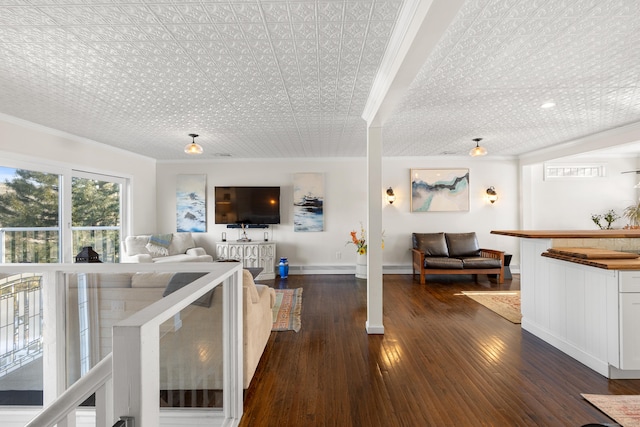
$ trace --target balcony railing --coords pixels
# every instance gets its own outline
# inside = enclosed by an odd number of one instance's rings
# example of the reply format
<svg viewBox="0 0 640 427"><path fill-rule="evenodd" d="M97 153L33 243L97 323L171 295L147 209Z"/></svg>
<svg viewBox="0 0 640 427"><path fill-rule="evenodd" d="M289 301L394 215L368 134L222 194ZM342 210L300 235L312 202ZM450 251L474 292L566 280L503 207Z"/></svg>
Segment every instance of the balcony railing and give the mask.
<svg viewBox="0 0 640 427"><path fill-rule="evenodd" d="M6 227L0 229L0 263L56 263L61 262L61 255L60 227ZM119 262L119 256L120 226L95 226L93 227L72 227L72 253L77 254L85 246L92 246L99 255L102 262L115 263Z"/></svg>
<svg viewBox="0 0 640 427"><path fill-rule="evenodd" d="M42 276L35 274L17 274L0 279L0 378L9 373L42 356L42 299L41 288Z"/></svg>
<svg viewBox="0 0 640 427"><path fill-rule="evenodd" d="M46 409L38 415L42 408L29 403L24 406L0 406L1 425L9 427L25 426L30 418L34 426L70 425L102 427L112 426L118 417L135 417L136 424L157 426L170 425L193 426L199 425L232 426L238 425L242 412L242 269L237 263L118 264L78 264L36 264L0 265L0 277L23 276L18 282L24 283L31 277L40 277L42 297L42 354L40 362L22 367L11 376L21 381L22 390L38 390L38 378L23 376L39 366L43 401ZM162 391L181 392L186 399L197 396L201 388L203 392L221 392L221 406L195 407L184 405L167 407ZM162 298L167 285L159 280L171 280L175 274L194 272L207 274ZM83 342L80 335L84 329L94 333L87 342L92 368L83 375L78 376ZM200 350L202 339L219 351L203 359L204 354L192 351L190 345ZM209 308L191 304L208 293L212 294L212 304ZM95 408L78 405L95 392ZM80 305L84 300L88 304L84 321ZM88 298L80 298L81 288L86 288ZM113 351L112 357L101 350ZM176 283L182 283L183 274ZM178 348L174 343L184 343ZM222 384L215 383L219 377Z"/></svg>

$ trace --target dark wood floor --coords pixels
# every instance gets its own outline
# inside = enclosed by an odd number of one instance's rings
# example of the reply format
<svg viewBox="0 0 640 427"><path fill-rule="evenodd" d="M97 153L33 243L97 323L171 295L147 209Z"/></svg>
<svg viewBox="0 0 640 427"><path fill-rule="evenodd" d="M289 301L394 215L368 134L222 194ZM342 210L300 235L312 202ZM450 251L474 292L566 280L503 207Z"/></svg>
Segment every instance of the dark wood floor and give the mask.
<svg viewBox="0 0 640 427"><path fill-rule="evenodd" d="M245 398L245 412L240 426L562 426L581 426L588 423L614 423L608 417L581 398L580 393L615 394L640 394L640 380L608 380L468 298L458 294L463 290L519 289L518 276L500 286L481 275L479 283L474 283L469 276L448 276L426 285L420 285L409 275L384 275L384 335L367 335L365 330L366 314L366 282L349 275L291 276L282 283L278 280L271 283L274 287L303 288L302 328L299 332L273 332Z"/></svg>

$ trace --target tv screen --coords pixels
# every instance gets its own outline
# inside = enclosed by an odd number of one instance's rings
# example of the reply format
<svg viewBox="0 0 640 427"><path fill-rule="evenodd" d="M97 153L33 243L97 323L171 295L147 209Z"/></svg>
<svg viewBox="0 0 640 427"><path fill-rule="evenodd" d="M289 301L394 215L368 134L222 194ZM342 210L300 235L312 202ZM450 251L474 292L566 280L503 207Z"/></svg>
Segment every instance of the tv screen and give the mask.
<svg viewBox="0 0 640 427"><path fill-rule="evenodd" d="M215 187L215 224L280 224L280 187L248 187Z"/></svg>

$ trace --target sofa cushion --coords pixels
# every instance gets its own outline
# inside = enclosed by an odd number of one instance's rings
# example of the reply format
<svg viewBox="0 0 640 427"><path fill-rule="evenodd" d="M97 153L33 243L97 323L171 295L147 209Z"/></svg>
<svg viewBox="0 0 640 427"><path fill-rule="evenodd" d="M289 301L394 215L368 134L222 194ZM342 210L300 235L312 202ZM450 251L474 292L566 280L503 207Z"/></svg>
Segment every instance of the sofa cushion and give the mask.
<svg viewBox="0 0 640 427"><path fill-rule="evenodd" d="M161 263L182 262L191 262L196 260L197 259L192 256L184 254L177 254L179 255L162 256L158 257L154 257L153 260L154 263Z"/></svg>
<svg viewBox="0 0 640 427"><path fill-rule="evenodd" d="M166 287L173 274L168 272L164 273L152 272L139 272L134 274L131 278L131 288L154 288L158 287L162 288Z"/></svg>
<svg viewBox="0 0 640 427"><path fill-rule="evenodd" d="M445 235L450 257L474 257L480 255L480 249L475 232L468 233L445 233Z"/></svg>
<svg viewBox="0 0 640 427"><path fill-rule="evenodd" d="M413 244L413 248L420 250L428 257L448 257L449 255L445 238L445 233L412 233Z"/></svg>
<svg viewBox="0 0 640 427"><path fill-rule="evenodd" d="M484 257L465 257L461 259L463 264L463 268L472 268L476 269L481 268L500 268L501 266L500 259Z"/></svg>
<svg viewBox="0 0 640 427"><path fill-rule="evenodd" d="M243 291L247 292L252 303L257 303L259 300L259 295L253 279L253 277L250 271L244 268L243 273Z"/></svg>
<svg viewBox="0 0 640 427"><path fill-rule="evenodd" d="M172 241L169 247L169 255L173 255L182 254L186 253L188 249L195 247L195 243L191 233L189 232L183 232L181 233L174 233Z"/></svg>
<svg viewBox="0 0 640 427"><path fill-rule="evenodd" d="M463 265L462 260L456 258L440 257L425 257L424 262L424 267L427 269L463 269Z"/></svg>
<svg viewBox="0 0 640 427"><path fill-rule="evenodd" d="M140 236L129 236L125 238L126 255L131 256L141 254L145 254L149 255L150 253L146 246L149 242L149 235L142 235Z"/></svg>

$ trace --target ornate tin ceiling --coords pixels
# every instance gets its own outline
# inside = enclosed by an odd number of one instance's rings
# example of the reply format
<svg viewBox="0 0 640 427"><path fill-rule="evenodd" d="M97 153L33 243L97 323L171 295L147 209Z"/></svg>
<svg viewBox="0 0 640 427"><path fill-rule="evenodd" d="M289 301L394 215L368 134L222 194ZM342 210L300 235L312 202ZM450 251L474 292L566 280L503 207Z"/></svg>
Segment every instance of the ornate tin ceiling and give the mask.
<svg viewBox="0 0 640 427"><path fill-rule="evenodd" d="M264 1L260 0L192 1L0 0L0 112L5 114L159 159L188 158L181 150L190 140L188 133L198 133L204 159L222 155L256 158L365 156L366 150L366 124L361 116L394 31L401 31L402 1L388 0ZM474 137L482 137L490 155L516 155L640 120L640 3L635 0L467 0L405 94L383 131L385 156L413 156L468 153ZM541 103L553 99L556 107L541 110Z"/></svg>

